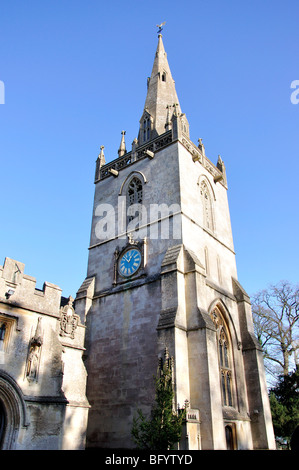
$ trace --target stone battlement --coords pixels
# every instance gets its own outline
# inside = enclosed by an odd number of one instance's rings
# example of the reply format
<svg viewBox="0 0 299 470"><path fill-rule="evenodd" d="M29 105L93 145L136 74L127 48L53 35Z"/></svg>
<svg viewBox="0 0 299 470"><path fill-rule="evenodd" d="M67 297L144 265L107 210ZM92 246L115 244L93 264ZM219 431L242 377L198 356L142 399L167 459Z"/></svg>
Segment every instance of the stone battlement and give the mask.
<svg viewBox="0 0 299 470"><path fill-rule="evenodd" d="M55 316L59 316L59 311L61 304L61 294L62 290L56 285L48 282L44 282L42 290L36 288L36 280L35 278L24 273L25 264L10 258L6 257L3 266L0 266L0 299L15 306L16 305L43 313L47 313Z"/></svg>

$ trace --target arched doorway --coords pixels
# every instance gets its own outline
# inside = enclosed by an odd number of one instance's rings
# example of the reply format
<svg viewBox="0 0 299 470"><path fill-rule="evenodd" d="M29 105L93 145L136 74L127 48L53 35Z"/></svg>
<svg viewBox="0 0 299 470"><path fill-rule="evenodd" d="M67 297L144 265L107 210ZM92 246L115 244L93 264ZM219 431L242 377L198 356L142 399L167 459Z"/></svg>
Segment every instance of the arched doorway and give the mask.
<svg viewBox="0 0 299 470"><path fill-rule="evenodd" d="M0 449L2 449L2 443L4 435L5 427L6 423L6 419L4 407L2 402L0 399Z"/></svg>
<svg viewBox="0 0 299 470"><path fill-rule="evenodd" d="M22 392L20 388L13 378L8 374L1 370L0 373L0 449L11 450L15 448L20 427L27 427L28 425L26 417L26 407Z"/></svg>

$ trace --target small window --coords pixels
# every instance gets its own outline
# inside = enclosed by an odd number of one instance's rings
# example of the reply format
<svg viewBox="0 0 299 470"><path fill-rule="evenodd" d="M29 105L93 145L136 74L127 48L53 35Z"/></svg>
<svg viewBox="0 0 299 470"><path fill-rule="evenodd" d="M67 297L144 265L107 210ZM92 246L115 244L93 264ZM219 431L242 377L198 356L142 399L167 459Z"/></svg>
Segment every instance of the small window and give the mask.
<svg viewBox="0 0 299 470"><path fill-rule="evenodd" d="M162 77L162 81L165 82L166 82L166 74L167 73L163 72Z"/></svg>
<svg viewBox="0 0 299 470"><path fill-rule="evenodd" d="M150 140L151 122L149 118L145 118L147 119L144 119L142 129L143 127L143 142L146 142Z"/></svg>

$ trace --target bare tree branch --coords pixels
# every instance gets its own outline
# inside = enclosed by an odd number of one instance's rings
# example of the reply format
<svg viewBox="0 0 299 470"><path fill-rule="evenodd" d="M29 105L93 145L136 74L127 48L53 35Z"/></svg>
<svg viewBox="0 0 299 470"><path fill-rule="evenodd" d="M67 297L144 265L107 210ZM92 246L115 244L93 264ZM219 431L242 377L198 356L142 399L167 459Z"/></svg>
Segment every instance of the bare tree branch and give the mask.
<svg viewBox="0 0 299 470"><path fill-rule="evenodd" d="M259 292L253 297L252 304L253 318L256 334L264 352L265 364L266 368L269 367L270 362L278 364L280 368L280 373L287 375L291 367L298 363L299 340L299 287L293 285L287 281L281 281L279 284L270 286L269 288Z"/></svg>

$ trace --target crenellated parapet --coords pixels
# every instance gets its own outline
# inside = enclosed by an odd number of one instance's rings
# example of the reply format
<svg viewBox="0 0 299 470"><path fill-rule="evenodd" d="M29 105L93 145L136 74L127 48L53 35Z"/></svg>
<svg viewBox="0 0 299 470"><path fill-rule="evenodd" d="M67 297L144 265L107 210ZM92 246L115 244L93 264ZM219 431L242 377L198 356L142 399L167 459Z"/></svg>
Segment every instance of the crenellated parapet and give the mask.
<svg viewBox="0 0 299 470"><path fill-rule="evenodd" d="M12 305L19 305L30 310L34 310L42 313L46 313L59 316L59 310L61 303L61 295L62 289L56 285L49 282L44 282L42 289L36 288L36 280L35 278L24 273L25 264L13 259L6 257L3 267L0 267L0 299L3 298L8 303Z"/></svg>
<svg viewBox="0 0 299 470"><path fill-rule="evenodd" d="M227 188L227 183L224 162L219 163L219 158L216 166L206 157L203 145L202 143L197 147L189 138L180 125L175 124L171 129L142 145L138 145L137 139L134 140L132 144L132 150L126 153L110 162L101 165L102 159L98 158L96 166L95 184L99 181L112 176L117 177L120 171L132 165L141 160L148 158L153 158L157 152L165 148L172 143L178 141L187 149L194 163L199 163L212 175L215 182L220 182L223 186ZM181 129L178 131L178 126Z"/></svg>

